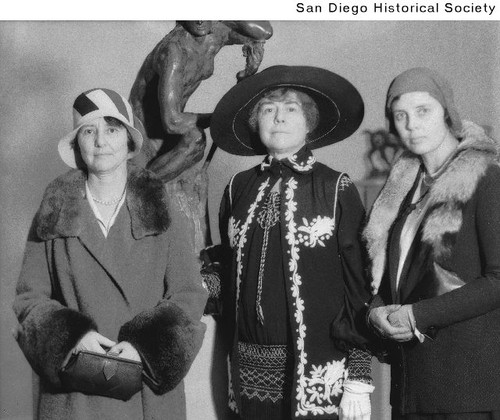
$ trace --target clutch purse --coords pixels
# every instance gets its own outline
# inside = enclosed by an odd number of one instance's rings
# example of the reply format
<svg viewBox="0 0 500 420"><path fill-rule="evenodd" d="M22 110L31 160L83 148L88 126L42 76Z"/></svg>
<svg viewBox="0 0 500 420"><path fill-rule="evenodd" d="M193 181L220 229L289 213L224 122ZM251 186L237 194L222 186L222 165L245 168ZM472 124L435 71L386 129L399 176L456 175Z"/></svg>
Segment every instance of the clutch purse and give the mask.
<svg viewBox="0 0 500 420"><path fill-rule="evenodd" d="M108 354L101 354L89 351L81 351L76 354L72 355L69 361L62 369L60 373L60 378L65 390L80 392L91 395L98 395L127 401L135 394L142 389L142 363Z"/></svg>

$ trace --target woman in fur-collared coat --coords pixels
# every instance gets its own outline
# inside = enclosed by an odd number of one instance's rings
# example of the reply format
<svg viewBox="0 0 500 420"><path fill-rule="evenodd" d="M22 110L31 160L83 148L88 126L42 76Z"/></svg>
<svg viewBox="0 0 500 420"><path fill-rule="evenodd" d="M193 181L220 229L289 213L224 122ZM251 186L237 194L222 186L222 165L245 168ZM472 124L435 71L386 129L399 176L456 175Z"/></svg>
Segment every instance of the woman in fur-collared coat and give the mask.
<svg viewBox="0 0 500 420"><path fill-rule="evenodd" d="M415 68L402 73L392 83L387 94L387 117L408 149L395 164L386 184L375 202L364 234L371 259L372 286L375 294L368 317L369 322L382 338L392 365L391 401L394 419L411 419L472 420L500 418L500 358L498 354L500 343L500 172L497 145L475 124L461 121L455 108L451 88L440 75L426 68Z"/></svg>
<svg viewBox="0 0 500 420"><path fill-rule="evenodd" d="M134 127L132 110L126 100L115 92L105 89L96 89L80 94L74 105L74 130L59 142L59 151L63 161L74 169L54 180L46 190L30 231L20 278L17 287L14 308L20 323L17 340L28 361L40 378L35 417L41 419L168 419L177 420L185 418L185 400L182 380L200 348L204 333L204 325L200 321L206 298L195 259L181 225L171 222L167 208L167 198L163 183L150 172L128 164L128 160L138 152L142 143L142 136ZM143 362L143 388L128 401L78 392L61 384L60 371L72 354L86 349L100 353L112 352L116 356ZM192 264L185 264L192 256Z"/></svg>

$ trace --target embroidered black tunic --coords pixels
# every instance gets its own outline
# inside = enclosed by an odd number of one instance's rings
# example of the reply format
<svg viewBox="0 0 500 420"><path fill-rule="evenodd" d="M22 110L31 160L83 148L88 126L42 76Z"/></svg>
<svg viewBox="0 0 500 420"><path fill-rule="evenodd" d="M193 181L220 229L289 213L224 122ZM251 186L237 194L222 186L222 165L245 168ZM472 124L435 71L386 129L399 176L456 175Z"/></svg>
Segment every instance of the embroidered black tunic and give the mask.
<svg viewBox="0 0 500 420"><path fill-rule="evenodd" d="M279 161L269 156L260 165L234 176L227 187L221 206L221 238L231 250L232 262L231 283L224 288L230 297L225 303L225 316L234 332L234 340L230 358L231 364L230 406L245 418L313 418L336 419L347 367L347 350L336 347L334 338L345 343L363 346L364 340L356 329L363 323L363 308L370 295L363 274L363 261L359 237L364 211L357 190L348 177L318 162L306 147L292 157ZM279 182L279 189L273 188Z"/></svg>

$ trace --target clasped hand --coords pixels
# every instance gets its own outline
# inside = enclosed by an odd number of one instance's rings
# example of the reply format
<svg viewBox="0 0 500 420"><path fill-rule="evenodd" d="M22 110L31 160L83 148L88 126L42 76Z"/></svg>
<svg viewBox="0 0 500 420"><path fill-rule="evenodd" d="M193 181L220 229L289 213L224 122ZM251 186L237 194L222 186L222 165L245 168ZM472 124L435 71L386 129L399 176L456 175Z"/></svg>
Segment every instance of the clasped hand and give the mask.
<svg viewBox="0 0 500 420"><path fill-rule="evenodd" d="M100 334L96 331L89 331L80 339L73 349L69 352L64 361L62 366L64 367L69 360L72 354L76 354L80 351L85 350L97 353L104 354L108 353L119 357L141 362L139 354L135 348L129 342L125 341L117 343Z"/></svg>
<svg viewBox="0 0 500 420"><path fill-rule="evenodd" d="M410 341L413 337L415 328L411 305L388 305L386 306L378 307L371 310L368 318L370 323L381 336L400 342Z"/></svg>

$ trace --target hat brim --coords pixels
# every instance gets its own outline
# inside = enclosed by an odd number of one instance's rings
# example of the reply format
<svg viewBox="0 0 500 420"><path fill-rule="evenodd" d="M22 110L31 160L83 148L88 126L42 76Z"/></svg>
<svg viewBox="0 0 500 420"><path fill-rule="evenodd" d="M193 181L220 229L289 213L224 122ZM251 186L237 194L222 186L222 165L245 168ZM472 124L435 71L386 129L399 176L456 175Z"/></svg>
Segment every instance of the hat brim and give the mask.
<svg viewBox="0 0 500 420"><path fill-rule="evenodd" d="M77 158L75 154L74 143L76 140L76 136L79 130L83 125L88 124L90 120L85 120L69 133L58 141L58 151L63 162L72 168L77 168L81 166L77 163ZM120 115L113 115L111 116L122 122L125 126L130 134L135 145L135 150L129 153L128 159L131 159L139 154L143 143L143 137L140 131L128 123L127 120ZM100 115L98 113L91 119L108 116L110 115ZM140 123L140 120L134 116L134 124Z"/></svg>
<svg viewBox="0 0 500 420"><path fill-rule="evenodd" d="M303 91L312 97L318 106L319 114L319 124L308 136L307 141L309 148L314 149L322 147L344 140L355 132L359 128L364 116L364 106L362 98L356 88L344 78L330 71L316 67L304 66L273 66L238 83L226 93L217 105L212 116L210 128L212 139L220 148L232 154L249 156L268 153L260 140L258 133L253 132L248 123L250 114L254 106L267 91L282 87L288 87Z"/></svg>

